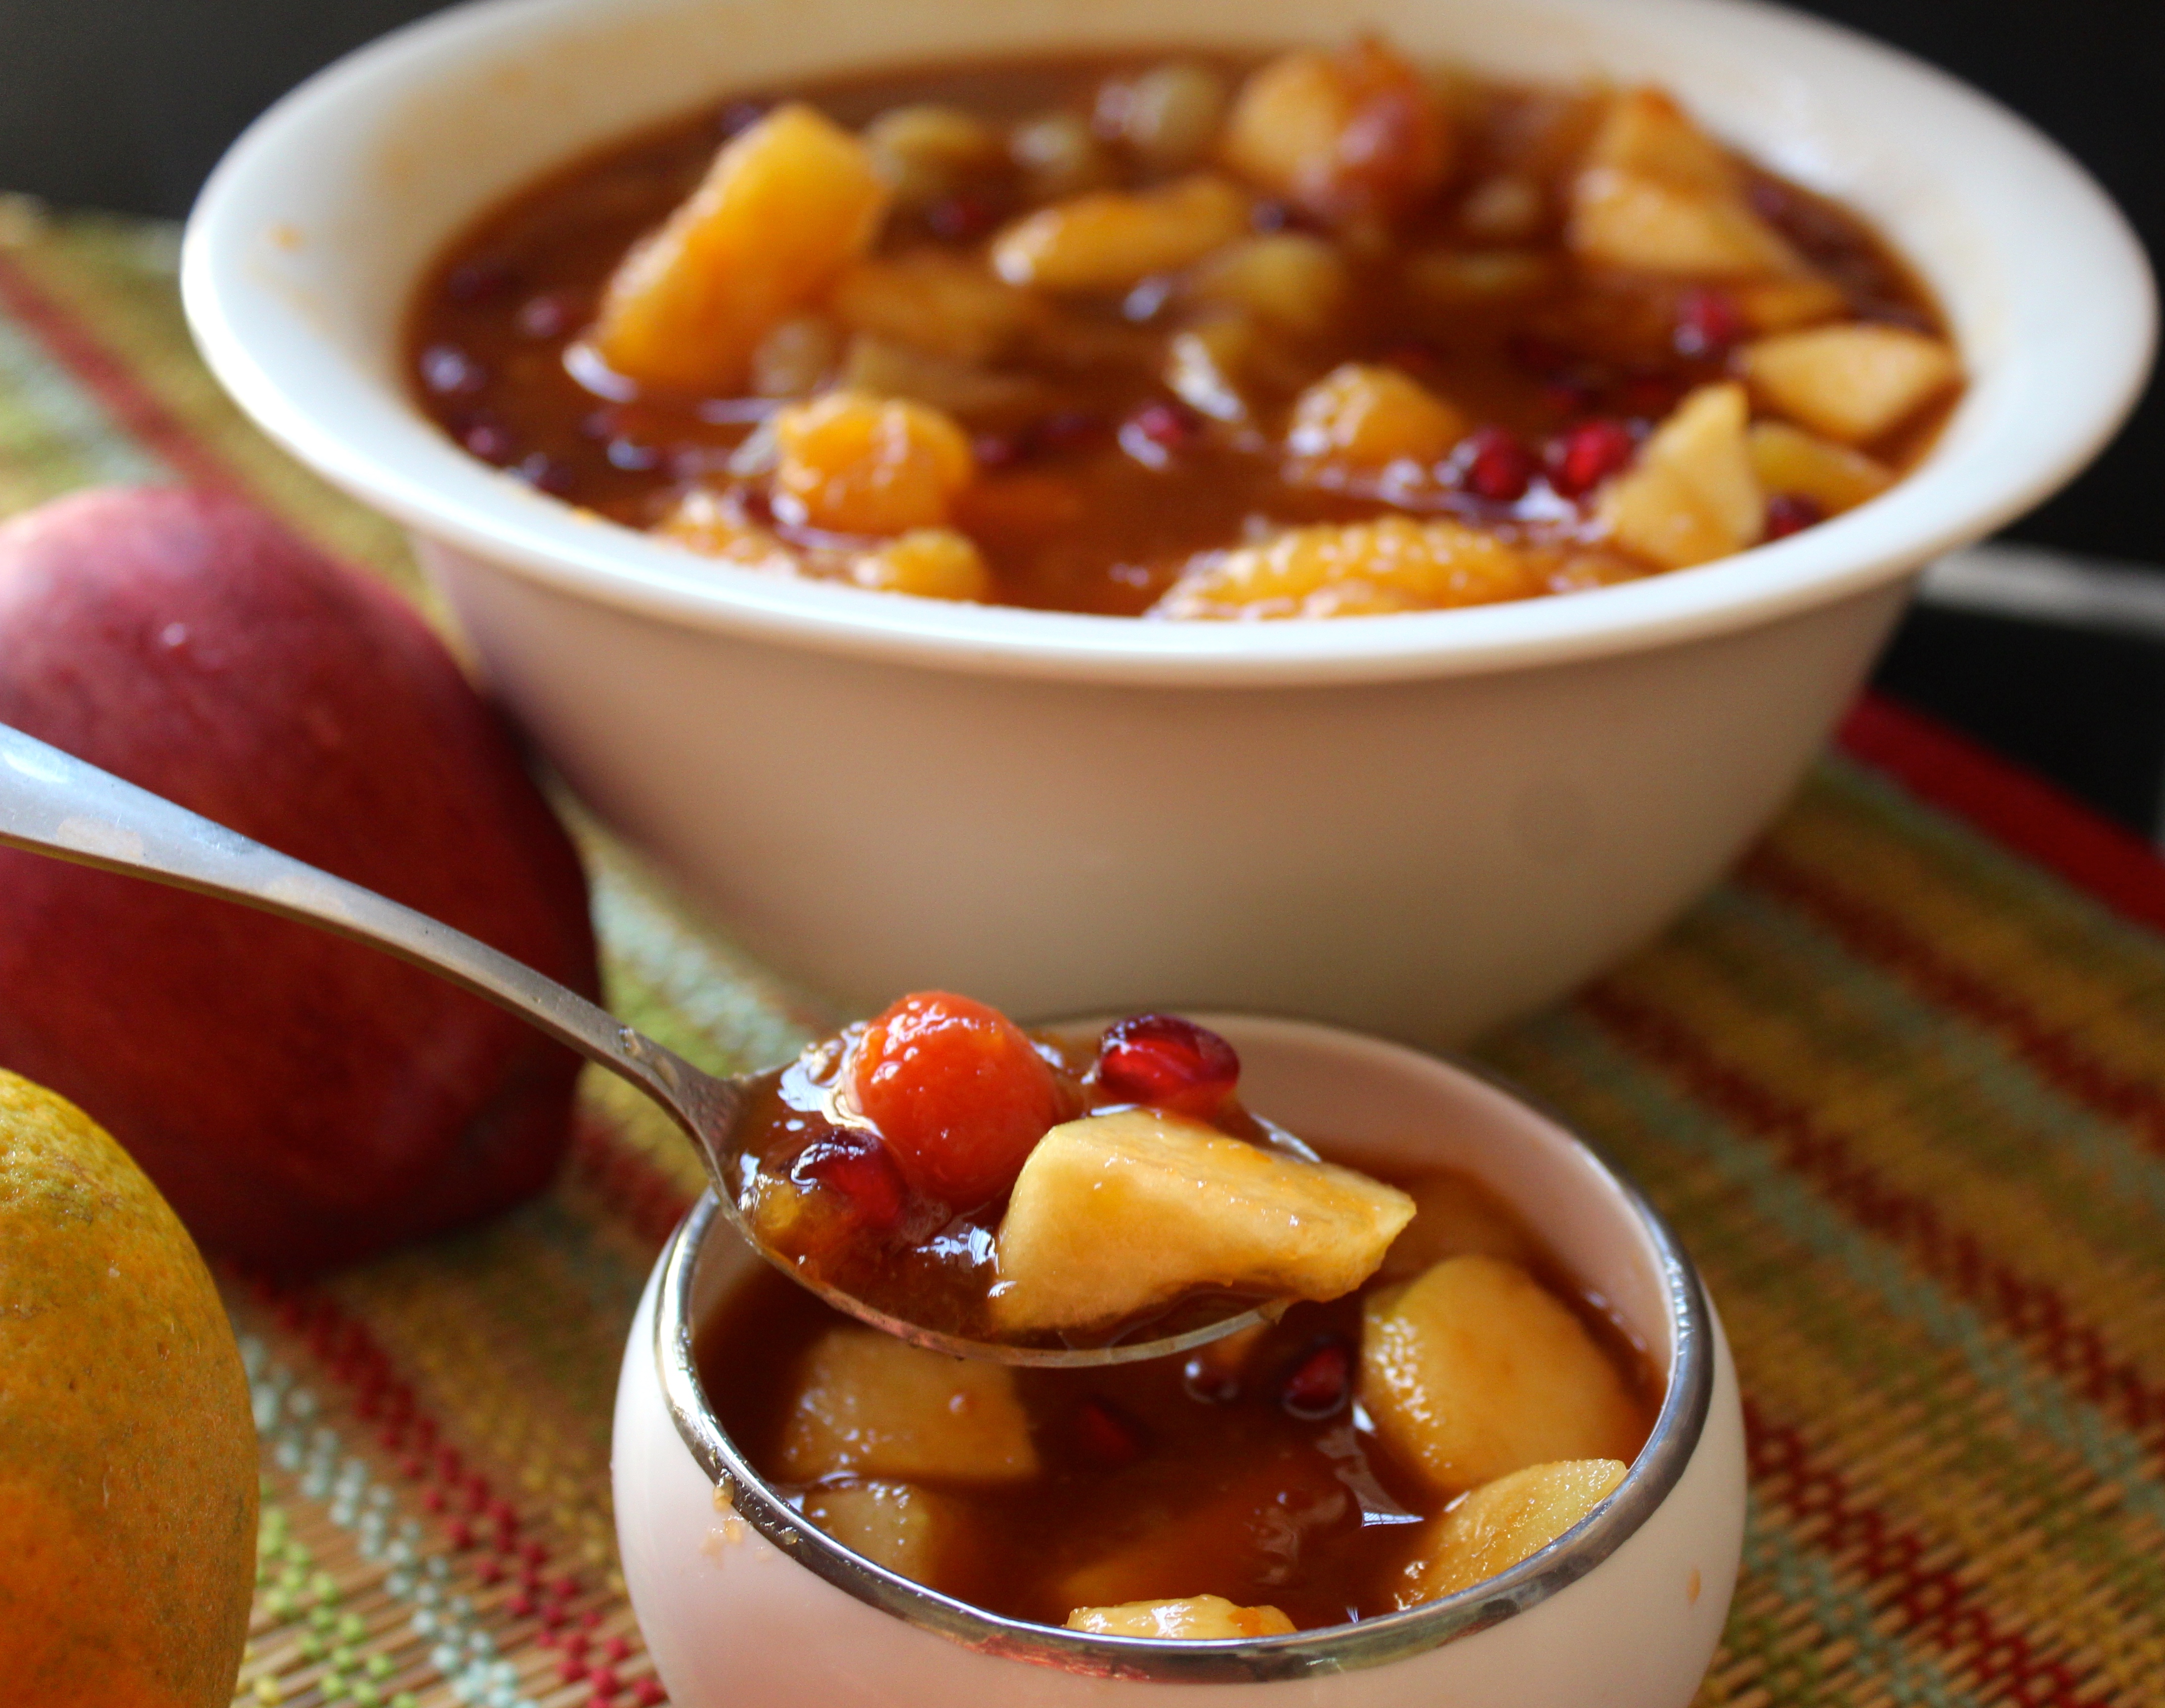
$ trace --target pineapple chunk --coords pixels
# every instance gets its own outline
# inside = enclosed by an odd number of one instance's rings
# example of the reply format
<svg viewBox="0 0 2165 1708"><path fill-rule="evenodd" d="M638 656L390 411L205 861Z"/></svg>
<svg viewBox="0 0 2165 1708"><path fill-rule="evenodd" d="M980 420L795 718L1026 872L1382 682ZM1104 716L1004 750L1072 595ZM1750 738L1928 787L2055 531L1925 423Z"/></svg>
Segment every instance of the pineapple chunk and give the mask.
<svg viewBox="0 0 2165 1708"><path fill-rule="evenodd" d="M971 1519L967 1510L954 1499L903 1481L870 1481L850 1485L818 1487L805 1494L803 1515L851 1551L916 1582L938 1588Z"/></svg>
<svg viewBox="0 0 2165 1708"><path fill-rule="evenodd" d="M1885 324L1851 323L1776 335L1753 344L1742 353L1745 371L1757 393L1767 406L1825 437L1852 444L1869 442L1894 428L1957 381L1960 365L1945 342L1908 328Z"/></svg>
<svg viewBox="0 0 2165 1708"><path fill-rule="evenodd" d="M1767 334L1788 331L1840 317L1848 307L1846 294L1832 281L1815 276L1745 282L1733 287L1730 294L1745 323L1755 334Z"/></svg>
<svg viewBox="0 0 2165 1708"><path fill-rule="evenodd" d="M944 525L952 501L973 477L974 460L968 439L951 417L924 403L840 391L786 407L773 418L778 459L774 475L775 509L783 519L835 532L868 535L893 534Z"/></svg>
<svg viewBox="0 0 2165 1708"><path fill-rule="evenodd" d="M936 250L922 250L893 257L860 260L843 273L830 300L836 318L853 331L872 334L964 363L980 364L996 359L1024 332L1037 308L1030 297L994 276L974 260Z"/></svg>
<svg viewBox="0 0 2165 1708"><path fill-rule="evenodd" d="M849 261L869 246L886 207L887 193L862 144L806 105L793 103L778 108L722 147L703 182L658 230L635 245L609 280L591 341L611 369L641 384L711 393L733 392L744 384L752 353L772 328L824 291Z"/></svg>
<svg viewBox="0 0 2165 1708"><path fill-rule="evenodd" d="M1140 1109L1092 1116L1054 1127L1033 1148L1015 1184L996 1240L1000 1280L992 1296L995 1318L1009 1331L1081 1328L1112 1323L1199 1287L1221 1287L1278 1297L1329 1300L1349 1292L1371 1274L1414 1209L1406 1195L1348 1169L1282 1157L1177 1117Z"/></svg>
<svg viewBox="0 0 2165 1708"><path fill-rule="evenodd" d="M1419 522L1404 516L1387 516L1374 522L1294 528L1256 544L1198 554L1151 611L1155 617L1179 618L1284 618L1362 615L1453 607L1530 596L1545 590L1523 557L1495 535L1446 521Z"/></svg>
<svg viewBox="0 0 2165 1708"><path fill-rule="evenodd" d="M1545 1463L1514 1472L1475 1490L1425 1527L1396 1596L1400 1609L1446 1595L1493 1577L1536 1553L1585 1518L1620 1485L1627 1471L1625 1464L1613 1458Z"/></svg>
<svg viewBox="0 0 2165 1708"><path fill-rule="evenodd" d="M1747 446L1759 486L1766 493L1794 493L1814 498L1830 516L1857 507L1883 491L1894 480L1892 470L1865 455L1778 421L1755 422L1747 433Z"/></svg>
<svg viewBox="0 0 2165 1708"><path fill-rule="evenodd" d="M1397 1280L1417 1276L1447 1258L1475 1253L1526 1266L1534 1262L1538 1248L1511 1208L1476 1180L1453 1173L1423 1176L1408 1188L1416 1206L1414 1218L1393 1244L1378 1271L1379 1280Z"/></svg>
<svg viewBox="0 0 2165 1708"><path fill-rule="evenodd" d="M1279 233L1237 241L1209 256L1193 270L1186 282L1186 295L1199 303L1237 310L1293 334L1314 334L1329 330L1350 289L1346 263L1334 246L1309 234Z"/></svg>
<svg viewBox="0 0 2165 1708"><path fill-rule="evenodd" d="M1584 165L1573 182L1567 241L1577 255L1594 264L1672 275L1733 277L1803 273L1804 263L1787 242L1749 206L1735 164L1666 95L1641 89L1615 100L1588 147Z"/></svg>
<svg viewBox="0 0 2165 1708"><path fill-rule="evenodd" d="M1296 402L1287 439L1287 450L1296 457L1376 470L1403 460L1426 465L1441 458L1470 430L1472 423L1462 413L1400 371L1391 367L1348 363L1336 368L1304 391Z"/></svg>
<svg viewBox="0 0 2165 1708"><path fill-rule="evenodd" d="M914 529L851 561L850 577L854 585L872 589L952 601L985 602L994 591L992 575L976 544L966 535L950 528Z"/></svg>
<svg viewBox="0 0 2165 1708"><path fill-rule="evenodd" d="M1109 1606L1076 1608L1068 1616L1065 1624L1070 1629L1092 1633L1177 1640L1226 1640L1291 1634L1297 1627L1276 1606L1241 1606L1217 1595L1207 1595L1176 1600L1133 1602Z"/></svg>
<svg viewBox="0 0 2165 1708"><path fill-rule="evenodd" d="M1272 60L1248 76L1235 99L1220 150L1224 162L1267 192L1301 204L1315 215L1332 220L1388 218L1420 202L1441 187L1452 164L1455 139L1438 95L1407 62L1370 39L1335 55L1299 50Z"/></svg>
<svg viewBox="0 0 2165 1708"><path fill-rule="evenodd" d="M1057 292L1101 292L1126 290L1150 275L1183 269L1244 234L1248 228L1249 197L1222 176L1198 174L1140 192L1097 191L1054 203L1009 224L996 237L990 253L993 269L1008 284Z"/></svg>
<svg viewBox="0 0 2165 1708"><path fill-rule="evenodd" d="M947 1358L867 1327L836 1327L823 1336L803 1357L794 1400L783 1424L776 1466L783 1479L804 1483L844 1473L876 1479L995 1484L1026 1480L1038 1474L1039 1463L1010 1367L992 1363Z"/></svg>
<svg viewBox="0 0 2165 1708"><path fill-rule="evenodd" d="M1615 544L1665 569L1684 568L1735 553L1758 541L1764 527L1764 503L1745 439L1749 404L1741 386L1726 383L1701 388L1688 396L1646 444L1634 465L1604 489L1596 512Z"/></svg>
<svg viewBox="0 0 2165 1708"><path fill-rule="evenodd" d="M1359 1395L1384 1443L1438 1495L1451 1495L1533 1464L1567 1458L1631 1458L1642 1438L1637 1409L1609 1360L1572 1311L1515 1264L1479 1254L1448 1259L1398 1293L1371 1297L1366 1304Z"/></svg>

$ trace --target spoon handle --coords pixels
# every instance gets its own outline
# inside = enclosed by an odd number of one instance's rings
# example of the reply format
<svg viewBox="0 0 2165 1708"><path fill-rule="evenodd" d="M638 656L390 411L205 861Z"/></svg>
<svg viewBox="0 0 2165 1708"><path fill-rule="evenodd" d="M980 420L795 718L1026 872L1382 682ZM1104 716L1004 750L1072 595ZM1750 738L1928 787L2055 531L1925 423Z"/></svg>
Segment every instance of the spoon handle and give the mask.
<svg viewBox="0 0 2165 1708"><path fill-rule="evenodd" d="M515 1013L595 1062L635 1084L667 1107L714 1164L713 1140L730 1126L737 1093L561 985L477 940L397 902L285 855L4 725L0 725L0 844L221 897L303 922L387 951Z"/></svg>

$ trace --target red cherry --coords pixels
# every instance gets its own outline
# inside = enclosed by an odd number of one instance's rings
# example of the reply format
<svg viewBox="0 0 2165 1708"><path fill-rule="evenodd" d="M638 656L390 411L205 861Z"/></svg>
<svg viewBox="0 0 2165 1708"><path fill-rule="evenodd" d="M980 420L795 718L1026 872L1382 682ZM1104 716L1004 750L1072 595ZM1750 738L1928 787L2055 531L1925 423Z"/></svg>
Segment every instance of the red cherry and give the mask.
<svg viewBox="0 0 2165 1708"><path fill-rule="evenodd" d="M1636 444L1627 428L1614 419L1600 418L1577 423L1557 437L1550 447L1549 463L1551 482L1558 492L1570 497L1581 497L1625 467L1636 454Z"/></svg>
<svg viewBox="0 0 2165 1708"><path fill-rule="evenodd" d="M1767 502L1765 522L1765 536L1769 541L1786 538L1826 519L1826 510L1819 501L1805 494L1784 492L1773 495Z"/></svg>
<svg viewBox="0 0 2165 1708"><path fill-rule="evenodd" d="M900 1171L888 1149L875 1134L851 1129L840 1129L814 1140L800 1152L790 1168L790 1178L799 1185L817 1185L835 1192L847 1199L853 1218L861 1227L884 1231L899 1223L906 1206L906 1187Z"/></svg>
<svg viewBox="0 0 2165 1708"><path fill-rule="evenodd" d="M1230 1044L1219 1035L1177 1017L1152 1013L1134 1017L1114 1024L1103 1035L1098 1066L1098 1084L1117 1097L1202 1117L1214 1112L1238 1085L1240 1059Z"/></svg>
<svg viewBox="0 0 2165 1708"><path fill-rule="evenodd" d="M1462 485L1480 497L1499 503L1514 502L1524 496L1539 467L1534 457L1517 436L1505 428L1492 426L1478 428L1462 449Z"/></svg>
<svg viewBox="0 0 2165 1708"><path fill-rule="evenodd" d="M1673 339L1678 352L1688 356L1713 357L1722 354L1746 336L1749 329L1734 298L1723 290L1698 287L1687 291L1678 302Z"/></svg>
<svg viewBox="0 0 2165 1708"><path fill-rule="evenodd" d="M1312 1421L1331 1416L1346 1402L1351 1385L1352 1366L1351 1348L1343 1340L1330 1338L1318 1343L1292 1368L1281 1384L1279 1399L1282 1408L1295 1417Z"/></svg>
<svg viewBox="0 0 2165 1708"><path fill-rule="evenodd" d="M1094 1397L1085 1401L1076 1416L1077 1443L1085 1456L1101 1467L1115 1468L1130 1464L1140 1457L1147 1446L1147 1437L1141 1425L1108 1402Z"/></svg>
<svg viewBox="0 0 2165 1708"><path fill-rule="evenodd" d="M965 997L934 991L904 996L868 1024L853 1051L848 1081L857 1107L885 1142L906 1180L925 1196L965 1211L996 1197L1010 1185L1036 1141L1061 1118L1061 1097L1051 1068L1021 1030L998 1011Z"/></svg>

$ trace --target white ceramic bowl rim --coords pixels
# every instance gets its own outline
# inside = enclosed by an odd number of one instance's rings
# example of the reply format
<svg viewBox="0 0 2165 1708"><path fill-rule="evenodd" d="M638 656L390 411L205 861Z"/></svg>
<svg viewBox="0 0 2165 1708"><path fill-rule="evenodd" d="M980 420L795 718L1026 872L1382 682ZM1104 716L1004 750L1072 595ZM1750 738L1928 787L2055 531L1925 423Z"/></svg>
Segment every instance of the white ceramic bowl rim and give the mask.
<svg viewBox="0 0 2165 1708"><path fill-rule="evenodd" d="M1699 0L1640 0L1657 32L1709 31L1754 56L1873 89L1897 152L1925 155L1944 179L1953 160L1992 178L1998 192L1967 206L2010 281L2004 350L1973 383L1937 452L1887 494L1830 523L1717 563L1615 587L1472 609L1336 622L1167 623L926 601L719 566L624 528L599 524L481 465L426 423L389 376L327 352L327 335L299 324L250 267L266 228L293 196L280 174L295 159L335 157L407 92L447 66L472 64L594 13L594 0L477 0L396 31L312 77L257 119L213 172L189 221L182 271L187 316L209 365L246 411L303 460L378 509L430 536L560 588L674 622L835 653L970 671L1189 686L1288 684L1464 674L1641 649L1769 621L1884 582L2020 515L2065 481L2111 434L2141 388L2155 338L2155 297L2142 250L2115 208L2076 163L2022 120L1937 71L1841 28L1768 7ZM682 0L612 0L611 18L664 12ZM1964 433L1965 419L1989 412L1990 431ZM1545 0L1583 13L1588 0ZM374 207L376 228L397 213Z"/></svg>
<svg viewBox="0 0 2165 1708"><path fill-rule="evenodd" d="M1463 1590L1393 1614L1288 1636L1247 1640L1175 1641L1081 1633L999 1616L928 1589L848 1549L788 1505L750 1464L715 1416L697 1374L693 1301L700 1253L720 1211L711 1191L703 1195L673 1234L664 1254L655 1313L654 1354L663 1399L686 1448L740 1516L798 1563L866 1604L974 1650L1101 1676L1188 1684L1257 1682L1375 1667L1462 1638L1537 1606L1595 1569L1638 1530L1678 1484L1699 1444L1712 1402L1715 1344L1709 1309L1694 1266L1667 1226L1633 1183L1552 1109L1487 1069L1440 1052L1426 1054L1529 1106L1563 1133L1621 1198L1654 1248L1670 1322L1669 1378L1653 1428L1620 1485L1588 1518L1510 1569ZM1270 1024L1283 1031L1342 1037L1335 1029L1273 1018Z"/></svg>

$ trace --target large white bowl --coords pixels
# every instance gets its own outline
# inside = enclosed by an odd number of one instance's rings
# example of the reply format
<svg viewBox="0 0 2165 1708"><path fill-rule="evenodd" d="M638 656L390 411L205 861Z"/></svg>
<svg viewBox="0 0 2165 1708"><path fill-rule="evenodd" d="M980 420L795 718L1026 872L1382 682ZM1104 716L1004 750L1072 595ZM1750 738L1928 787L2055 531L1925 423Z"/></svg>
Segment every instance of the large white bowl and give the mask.
<svg viewBox="0 0 2165 1708"><path fill-rule="evenodd" d="M1719 1639L1736 1576L1745 1513L1745 1448L1736 1375L1719 1322L1687 1256L1636 1191L1559 1123L1495 1085L1434 1057L1327 1028L1250 1017L1205 1016L1241 1053L1243 1097L1341 1161L1376 1167L1451 1166L1474 1175L1520 1211L1572 1274L1609 1301L1667 1378L1653 1432L1615 1494L1588 1519L1527 1561L1459 1594L1377 1620L1270 1640L1187 1643L1093 1637L998 1618L921 1588L841 1547L808 1522L758 1477L718 1422L692 1359L692 1334L756 1258L703 1199L659 1260L629 1338L619 1385L613 1445L614 1496L623 1569L649 1652L677 1708L916 1708L961 1702L1035 1708L1228 1703L1329 1708L1688 1708Z"/></svg>
<svg viewBox="0 0 2165 1708"><path fill-rule="evenodd" d="M1256 45L1341 35L1356 20L1302 0L486 0L402 30L322 73L259 119L215 172L189 223L182 275L190 321L213 370L262 426L329 477L409 527L498 688L570 780L608 817L689 877L770 960L859 1006L914 986L950 985L1030 1013L1151 1001L1305 1012L1406 1036L1446 1039L1551 997L1643 941L1713 879L1784 798L1868 665L1921 563L2016 516L2068 479L2117 425L2148 368L2155 314L2147 263L2123 221L2079 168L2016 118L1927 67L1844 31L1768 7L1691 0L1367 0L1357 18L1425 55L1517 76L1659 80L1756 156L1875 218L1939 292L1962 345L1972 385L1926 465L1884 497L1834 522L1719 564L1618 588L1476 610L1311 624L1182 626L921 602L724 569L566 508L466 457L417 412L401 374L401 327L417 276L453 232L499 197L580 150L728 91L882 63L1103 44Z"/></svg>

